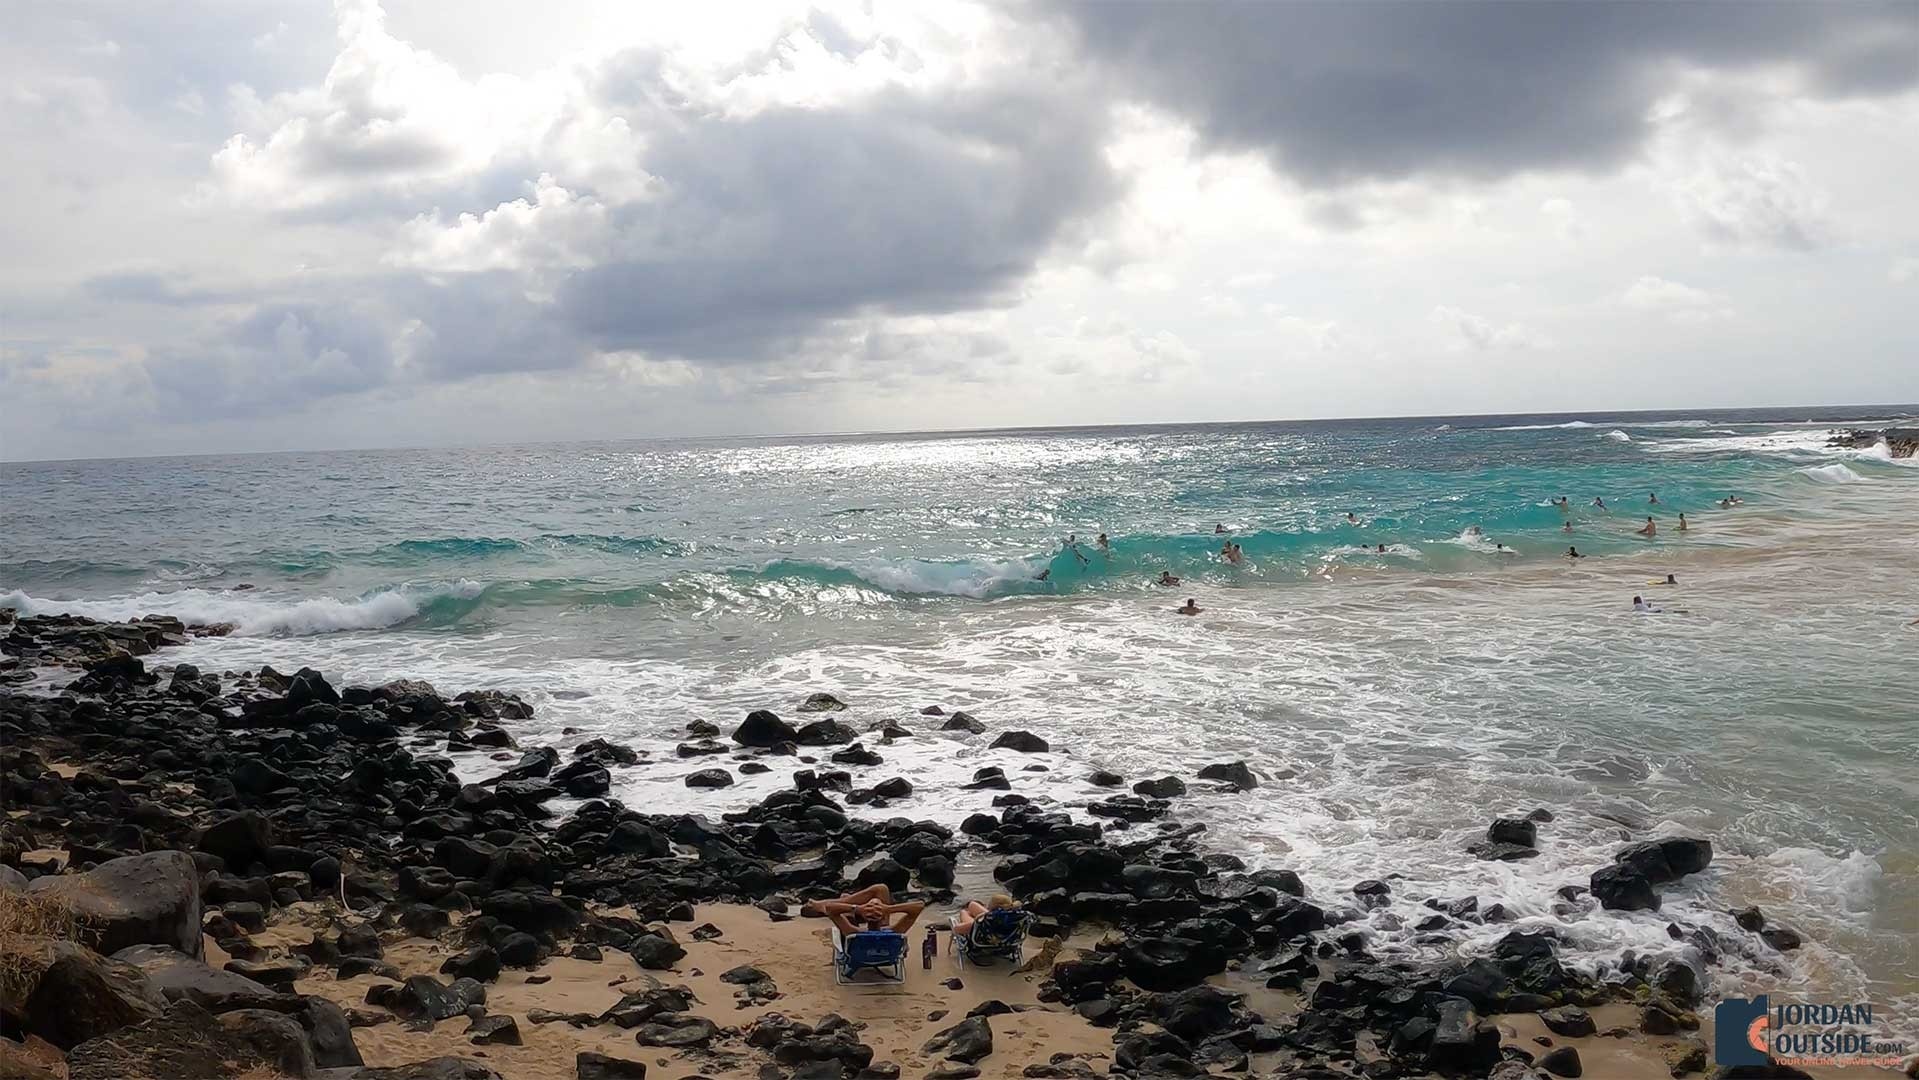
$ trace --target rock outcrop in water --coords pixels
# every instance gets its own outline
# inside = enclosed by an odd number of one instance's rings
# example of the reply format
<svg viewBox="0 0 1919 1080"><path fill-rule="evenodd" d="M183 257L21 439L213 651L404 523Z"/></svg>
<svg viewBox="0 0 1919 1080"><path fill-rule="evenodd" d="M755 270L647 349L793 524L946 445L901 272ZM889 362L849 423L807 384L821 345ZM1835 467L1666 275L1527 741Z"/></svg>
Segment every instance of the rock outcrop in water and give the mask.
<svg viewBox="0 0 1919 1080"><path fill-rule="evenodd" d="M752 903L783 919L795 903L872 882L945 900L964 847L993 858L993 876L1034 915L1033 938L1057 941L1077 928L1106 927L1095 949L1062 958L1041 950L1042 998L1114 1033L1113 1071L1144 1077L1243 1068L1253 1055L1282 1055L1299 1067L1368 1075L1487 1074L1504 1060L1492 1013L1552 1010L1546 1023L1580 1027L1578 1006L1636 999L1678 1026L1699 998L1697 969L1627 956L1600 981L1565 966L1555 930L1534 925L1504 933L1484 956L1449 951L1450 932L1508 919L1501 903L1434 898L1418 939L1434 959L1374 954L1367 920L1394 894L1385 872L1332 896L1313 896L1294 872L1246 869L1231 853L1205 851L1204 829L1171 816L1186 784L1165 776L1087 807L1093 821L1015 795L1003 770L985 768L972 786L998 791L995 814L972 814L956 830L936 821L849 816L845 804L911 797L905 777L858 781L852 771L798 771L794 786L724 815L652 814L605 796L638 754L600 739L580 745L569 762L550 747L531 747L482 783L462 783L438 750L481 745L475 737L531 715L523 699L495 692L446 697L423 683L334 687L318 671L217 673L127 663L186 635L167 619L120 625L28 617L6 623L9 656L82 665L84 674L56 697L0 691L0 796L20 814L0 823L0 861L36 897L83 917L77 940L30 941L32 986L7 998L30 1032L67 1051L71 1076L203 1067L214 1077L276 1067L289 1076L359 1065L348 1018L330 1003L287 991L314 964L344 979L385 972L380 927L446 941L441 973L374 983L366 1022L394 1018L425 1027L467 1016L473 1044L517 1045L518 1024L486 1013L487 986L505 970L620 950L648 972L671 972L688 954L674 925L694 919L694 902ZM631 1028L641 1046L767 1050L811 1076L862 1076L873 1055L850 1026L776 1024L741 1034L696 1016L663 983L596 1017L531 1016ZM1582 888L1562 889L1566 904L1656 910L1658 885L1704 869L1713 855L1706 840L1665 838L1626 846ZM759 710L732 733L744 756L840 742L845 725L825 718L800 731ZM272 912L308 902L337 906L344 924L289 949L253 939ZM994 1051L988 1009L943 1031L939 1050L957 1075ZM1267 1018L1215 980L1229 972L1303 995L1297 1015ZM1500 851L1537 851L1539 815L1495 820L1484 841ZM356 1070L349 1076L495 1076L482 1064L441 1058L396 1070ZM1259 783L1243 763L1209 766L1199 775L1243 792ZM639 1063L582 1054L580 1075L638 1075ZM222 973L197 960L202 925L235 962ZM1043 738L1012 730L995 743L1022 753L1046 753ZM570 791L587 799L561 818L548 805ZM1703 932L1674 924L1709 956L1719 943ZM70 854L67 866L27 854L53 846Z"/></svg>
<svg viewBox="0 0 1919 1080"><path fill-rule="evenodd" d="M1897 459L1909 459L1919 455L1919 428L1889 428L1880 430L1850 429L1836 433L1828 439L1827 446L1867 450L1882 442L1886 443L1891 457Z"/></svg>

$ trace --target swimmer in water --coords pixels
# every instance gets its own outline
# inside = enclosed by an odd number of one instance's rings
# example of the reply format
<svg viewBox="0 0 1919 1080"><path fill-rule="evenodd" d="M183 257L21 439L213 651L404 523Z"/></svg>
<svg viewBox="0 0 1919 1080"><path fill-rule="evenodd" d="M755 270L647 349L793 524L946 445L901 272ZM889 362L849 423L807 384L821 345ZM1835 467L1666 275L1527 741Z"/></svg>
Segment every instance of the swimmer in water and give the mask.
<svg viewBox="0 0 1919 1080"><path fill-rule="evenodd" d="M1096 537L1096 546L1103 552L1110 552L1110 547L1109 541L1106 534L1102 532Z"/></svg>
<svg viewBox="0 0 1919 1080"><path fill-rule="evenodd" d="M1180 585L1181 580L1179 577L1174 575L1169 571L1162 571L1162 573L1157 581L1157 585L1169 587Z"/></svg>
<svg viewBox="0 0 1919 1080"><path fill-rule="evenodd" d="M1076 534L1069 534L1062 546L1064 550L1069 551L1084 564L1090 564L1090 560L1080 551L1076 538Z"/></svg>
<svg viewBox="0 0 1919 1080"><path fill-rule="evenodd" d="M1175 609L1177 613L1188 616L1193 616L1199 614L1202 610L1197 604L1196 599L1192 598L1188 598L1185 604L1179 608Z"/></svg>
<svg viewBox="0 0 1919 1080"><path fill-rule="evenodd" d="M1228 531L1224 525L1216 523L1214 531L1214 535L1223 535Z"/></svg>
<svg viewBox="0 0 1919 1080"><path fill-rule="evenodd" d="M1480 526L1476 525L1472 525L1467 528L1466 533L1471 536L1478 536L1482 535L1482 530Z"/></svg>
<svg viewBox="0 0 1919 1080"><path fill-rule="evenodd" d="M1036 577L1036 581L1044 582L1049 581L1051 569L1048 567L1040 571Z"/></svg>
<svg viewBox="0 0 1919 1080"><path fill-rule="evenodd" d="M1226 552L1226 558L1229 563L1233 565L1241 565L1243 560L1243 552L1240 544L1231 544Z"/></svg>
<svg viewBox="0 0 1919 1080"><path fill-rule="evenodd" d="M1563 513L1570 513L1569 497L1563 495L1553 502Z"/></svg>
<svg viewBox="0 0 1919 1080"><path fill-rule="evenodd" d="M1566 520L1562 526L1562 531L1569 534L1574 531L1572 520Z"/></svg>
<svg viewBox="0 0 1919 1080"><path fill-rule="evenodd" d="M1577 559L1585 557L1579 553L1574 546L1569 546L1566 556L1571 559Z"/></svg>
<svg viewBox="0 0 1919 1080"><path fill-rule="evenodd" d="M1681 512L1678 519L1678 531L1684 532L1689 529L1685 514Z"/></svg>
<svg viewBox="0 0 1919 1080"><path fill-rule="evenodd" d="M1649 493L1649 505L1658 505L1659 502L1655 493Z"/></svg>
<svg viewBox="0 0 1919 1080"><path fill-rule="evenodd" d="M1496 543L1496 553L1516 554L1515 550L1506 547L1503 543Z"/></svg>
<svg viewBox="0 0 1919 1080"><path fill-rule="evenodd" d="M1677 585L1676 576L1672 573L1668 573L1665 578L1664 584L1669 585Z"/></svg>
<svg viewBox="0 0 1919 1080"><path fill-rule="evenodd" d="M1376 546L1376 553L1386 553L1386 546L1382 543L1377 545Z"/></svg>
<svg viewBox="0 0 1919 1080"><path fill-rule="evenodd" d="M1359 520L1354 512L1349 511L1346 516L1347 524L1356 525L1360 524Z"/></svg>
<svg viewBox="0 0 1919 1080"><path fill-rule="evenodd" d="M1219 553L1220 558L1224 561L1231 562L1233 545L1230 541L1223 541Z"/></svg>
<svg viewBox="0 0 1919 1080"><path fill-rule="evenodd" d="M1603 498L1595 497L1592 505L1600 509L1606 509Z"/></svg>
<svg viewBox="0 0 1919 1080"><path fill-rule="evenodd" d="M1637 534L1650 538L1656 534L1656 526L1653 518L1648 516L1644 527L1636 531Z"/></svg>
<svg viewBox="0 0 1919 1080"><path fill-rule="evenodd" d="M1636 595L1633 599L1633 609L1635 612L1648 613L1658 613L1662 610L1645 602L1642 597Z"/></svg>

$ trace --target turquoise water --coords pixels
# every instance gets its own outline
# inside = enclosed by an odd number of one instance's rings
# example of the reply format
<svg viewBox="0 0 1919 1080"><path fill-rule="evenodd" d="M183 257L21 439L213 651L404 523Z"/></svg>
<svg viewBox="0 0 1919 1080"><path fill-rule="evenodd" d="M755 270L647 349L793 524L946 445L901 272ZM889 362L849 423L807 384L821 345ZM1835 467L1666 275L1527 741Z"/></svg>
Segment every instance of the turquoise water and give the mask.
<svg viewBox="0 0 1919 1080"><path fill-rule="evenodd" d="M791 707L813 689L840 693L857 725L895 718L916 729L922 704L967 708L993 727L1026 727L1055 741L1045 773L1019 774L1033 760L932 734L884 748L887 765L922 789L902 813L940 817L983 808L987 797L940 783L1004 763L1022 792L1074 807L1095 796L1080 780L1091 763L1144 777L1240 756L1273 779L1248 796L1194 794L1183 811L1254 862L1293 867L1327 898L1366 876L1405 873L1398 914L1411 924L1421 896L1476 894L1568 932L1586 963L1603 967L1625 949L1672 950L1671 919L1732 930L1725 908L1756 901L1809 937L1799 954L1728 955L1716 988L1852 994L1919 1018L1919 709L1918 470L1884 452L1826 449L1828 427L1901 414L1876 408L1439 419L652 442L0 465L0 604L110 616L162 611L239 627L177 654L212 667L310 663L354 681L423 675L453 690L494 685L527 692L541 710L522 742L615 738L666 753L621 777L621 795L639 806L712 808L754 801L791 780L779 769L716 794L688 792L671 746L688 720ZM1667 829L1704 830L1720 847L1714 869L1673 893L1663 914L1553 913L1553 888L1586 876L1619 839ZM1462 851L1495 812L1550 807L1542 857L1523 864L1480 864ZM1377 928L1378 950L1419 952L1411 934ZM1635 592L1687 613L1635 617ZM1206 612L1188 620L1169 610L1190 595ZM1650 511L1661 530L1651 541L1632 534ZM1228 538L1245 552L1237 567L1217 557ZM1184 579L1177 591L1150 583L1163 570Z"/></svg>

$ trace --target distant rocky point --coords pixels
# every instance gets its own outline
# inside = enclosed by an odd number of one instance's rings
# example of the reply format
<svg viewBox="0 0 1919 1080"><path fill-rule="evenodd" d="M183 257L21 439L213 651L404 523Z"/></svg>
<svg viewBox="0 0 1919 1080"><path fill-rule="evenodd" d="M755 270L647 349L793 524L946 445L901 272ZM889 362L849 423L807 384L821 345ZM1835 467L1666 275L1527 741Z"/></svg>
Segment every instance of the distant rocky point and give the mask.
<svg viewBox="0 0 1919 1080"><path fill-rule="evenodd" d="M1896 459L1913 458L1919 453L1919 428L1905 428L1869 429L1847 429L1833 434L1828 441L1828 446L1858 449L1869 449L1882 441L1888 445L1891 457Z"/></svg>

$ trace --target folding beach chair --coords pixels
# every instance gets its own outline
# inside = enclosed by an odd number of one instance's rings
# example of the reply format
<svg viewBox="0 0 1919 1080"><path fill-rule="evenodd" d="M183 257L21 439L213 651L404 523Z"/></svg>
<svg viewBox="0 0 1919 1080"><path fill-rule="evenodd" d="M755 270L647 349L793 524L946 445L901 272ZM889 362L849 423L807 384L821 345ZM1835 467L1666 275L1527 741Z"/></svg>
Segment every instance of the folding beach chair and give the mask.
<svg viewBox="0 0 1919 1080"><path fill-rule="evenodd" d="M965 933L958 931L959 914L953 917L952 947L955 956L962 966L969 961L976 965L998 959L1006 959L1016 966L1022 962L1024 941L1031 914L1019 909L1003 908L988 911L977 917Z"/></svg>
<svg viewBox="0 0 1919 1080"><path fill-rule="evenodd" d="M904 934L889 930L865 931L845 936L836 925L832 929L833 956L832 962L836 983L852 984L861 970L870 969L878 972L886 983L905 984L907 940Z"/></svg>

